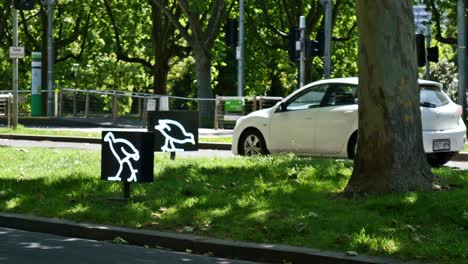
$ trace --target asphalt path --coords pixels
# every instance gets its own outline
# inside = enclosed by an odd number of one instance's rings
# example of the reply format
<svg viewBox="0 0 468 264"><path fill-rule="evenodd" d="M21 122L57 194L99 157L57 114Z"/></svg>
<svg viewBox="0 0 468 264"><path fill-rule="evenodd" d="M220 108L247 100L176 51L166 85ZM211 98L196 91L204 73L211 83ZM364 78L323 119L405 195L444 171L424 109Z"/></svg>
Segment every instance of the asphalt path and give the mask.
<svg viewBox="0 0 468 264"><path fill-rule="evenodd" d="M28 147L36 147L59 148L84 149L87 150L101 150L101 144L79 143L58 142L46 141L20 140L0 139L0 146L21 148ZM175 157L210 157L225 158L234 157L231 151L219 150L201 149L198 151L188 152L177 152ZM168 155L170 154L164 153L158 153L155 155Z"/></svg>
<svg viewBox="0 0 468 264"><path fill-rule="evenodd" d="M156 249L89 240L64 237L39 233L9 229L0 227L0 263L5 264L20 264L27 263L44 264L65 263L69 264L88 263L153 263L191 263L195 264L202 263L225 264L246 264L251 262L224 259L206 256Z"/></svg>

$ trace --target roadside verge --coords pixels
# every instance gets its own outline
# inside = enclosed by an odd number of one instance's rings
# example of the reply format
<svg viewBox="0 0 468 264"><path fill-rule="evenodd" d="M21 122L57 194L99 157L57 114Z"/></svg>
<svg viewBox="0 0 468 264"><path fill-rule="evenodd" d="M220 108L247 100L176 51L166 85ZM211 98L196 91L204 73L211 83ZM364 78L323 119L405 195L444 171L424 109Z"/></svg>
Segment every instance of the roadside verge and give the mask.
<svg viewBox="0 0 468 264"><path fill-rule="evenodd" d="M111 241L119 237L133 245L156 247L176 251L210 255L217 257L274 263L313 263L346 264L368 264L372 263L383 264L415 263L417 262L404 262L390 258L366 256L362 255L350 256L345 253L273 244L256 244L210 238L192 235L148 230L141 230L103 225L80 223L59 219L53 219L9 213L0 213L0 226L4 227L71 237L104 241Z"/></svg>

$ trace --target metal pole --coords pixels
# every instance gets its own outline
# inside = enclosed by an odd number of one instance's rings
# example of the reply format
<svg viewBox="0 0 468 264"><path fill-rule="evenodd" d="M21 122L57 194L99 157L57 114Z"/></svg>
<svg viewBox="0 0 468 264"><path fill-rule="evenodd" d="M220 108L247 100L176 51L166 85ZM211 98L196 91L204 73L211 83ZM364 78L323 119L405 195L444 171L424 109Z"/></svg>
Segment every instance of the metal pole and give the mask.
<svg viewBox="0 0 468 264"><path fill-rule="evenodd" d="M327 79L331 78L331 43L332 21L332 14L333 4L332 0L326 0L325 5L325 19L324 46L324 64L325 78Z"/></svg>
<svg viewBox="0 0 468 264"><path fill-rule="evenodd" d="M466 56L466 30L465 7L465 0L458 0L458 60L458 65L459 85L458 92L459 96L458 100L458 104L462 106L463 112L463 118L465 121L466 115L466 71L466 60L465 62Z"/></svg>
<svg viewBox="0 0 468 264"><path fill-rule="evenodd" d="M13 129L16 129L18 125L18 59L16 58L14 59L13 60L13 112ZM17 11L13 6L13 46L17 47L19 45L18 42L18 15Z"/></svg>
<svg viewBox="0 0 468 264"><path fill-rule="evenodd" d="M47 46L48 52L48 82L47 105L47 114L49 117L53 117L53 108L54 74L54 50L53 27L53 9L52 7L54 0L48 0L47 5L48 3L47 15L48 13L48 48Z"/></svg>
<svg viewBox="0 0 468 264"><path fill-rule="evenodd" d="M426 48L430 48L431 44L431 27L429 23L425 25ZM429 80L430 78L430 63L427 56L427 51L426 54L426 66L425 64L426 79Z"/></svg>
<svg viewBox="0 0 468 264"><path fill-rule="evenodd" d="M305 59L306 61L305 54L305 31L306 29L305 18L304 16L300 16L299 21L299 29L301 30L300 39L301 46L300 55L300 84L299 88L303 87L304 86L305 74Z"/></svg>
<svg viewBox="0 0 468 264"><path fill-rule="evenodd" d="M244 0L239 0L240 11L239 22L239 36L238 45L237 49L236 54L238 61L238 88L237 95L239 96L243 96L244 92Z"/></svg>

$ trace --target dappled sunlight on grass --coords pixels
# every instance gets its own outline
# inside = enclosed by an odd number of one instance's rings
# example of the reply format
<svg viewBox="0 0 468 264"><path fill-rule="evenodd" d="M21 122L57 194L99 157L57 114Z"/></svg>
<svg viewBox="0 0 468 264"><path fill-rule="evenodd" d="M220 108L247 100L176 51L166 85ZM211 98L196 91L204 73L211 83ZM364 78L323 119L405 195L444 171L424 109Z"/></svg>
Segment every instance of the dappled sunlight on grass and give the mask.
<svg viewBox="0 0 468 264"><path fill-rule="evenodd" d="M190 233L201 235L255 242L277 243L343 251L352 250L362 254L389 255L414 259L415 255L421 256L421 260L432 260L443 263L442 256L447 256L454 263L464 263L461 257L468 248L468 219L464 219L464 212L468 210L468 190L461 188L449 191L382 195L346 200L335 195L343 190L352 172L352 161L344 160L301 158L291 155L282 155L227 159L209 158L178 158L173 161L166 156L156 155L155 160L155 182L146 184L131 184L132 198L130 202L116 201L108 198L122 197L122 184L100 180L100 153L96 151L22 149L0 149L0 155L4 162L0 163L0 211L26 213L49 217L60 217L78 221ZM435 171L441 182L468 185L468 173L440 169ZM458 252L460 257L448 255L445 251Z"/></svg>

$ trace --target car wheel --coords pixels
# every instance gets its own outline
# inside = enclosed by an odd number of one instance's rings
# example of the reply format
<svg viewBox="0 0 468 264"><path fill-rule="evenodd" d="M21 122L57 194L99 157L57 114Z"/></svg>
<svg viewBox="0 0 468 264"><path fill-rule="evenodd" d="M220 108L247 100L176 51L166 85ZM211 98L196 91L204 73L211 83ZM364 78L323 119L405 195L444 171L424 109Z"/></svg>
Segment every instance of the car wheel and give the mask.
<svg viewBox="0 0 468 264"><path fill-rule="evenodd" d="M267 154L267 151L265 141L263 137L259 131L255 130L246 130L242 135L239 142L239 154L242 155L250 156L257 155L262 155Z"/></svg>
<svg viewBox="0 0 468 264"><path fill-rule="evenodd" d="M457 153L455 152L441 152L439 153L433 153L427 154L427 160L431 167L440 167L442 166L452 159L452 157Z"/></svg>

